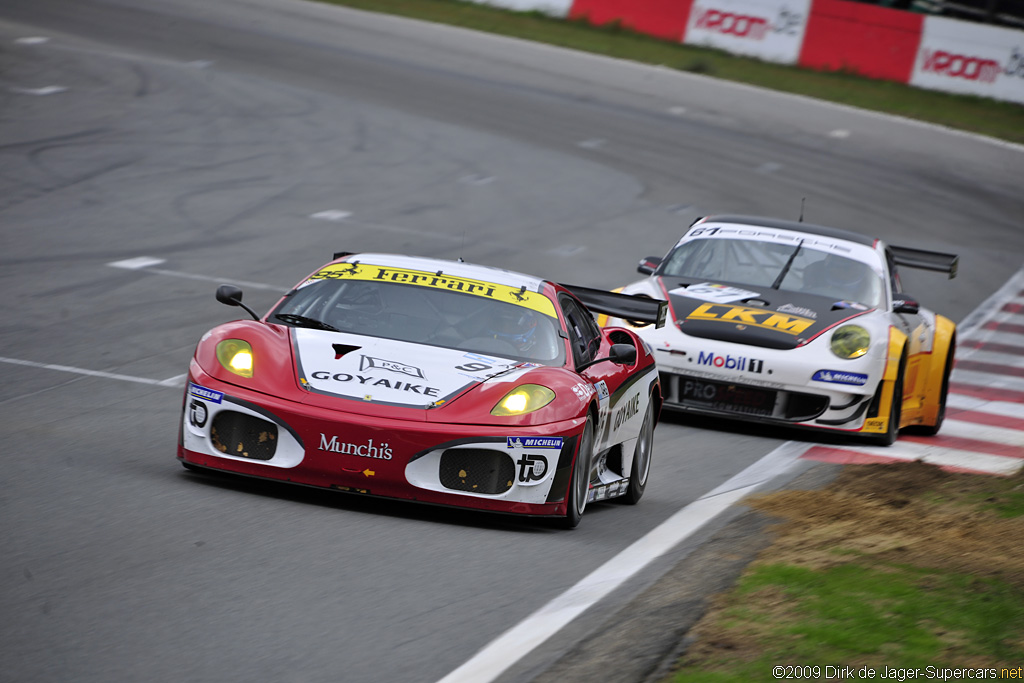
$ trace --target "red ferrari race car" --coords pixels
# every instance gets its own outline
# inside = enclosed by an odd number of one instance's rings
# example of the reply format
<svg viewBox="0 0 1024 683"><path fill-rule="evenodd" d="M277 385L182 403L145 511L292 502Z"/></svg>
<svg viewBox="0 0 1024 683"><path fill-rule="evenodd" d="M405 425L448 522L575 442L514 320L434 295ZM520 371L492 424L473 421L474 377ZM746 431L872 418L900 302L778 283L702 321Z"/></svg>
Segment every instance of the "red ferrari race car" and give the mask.
<svg viewBox="0 0 1024 683"><path fill-rule="evenodd" d="M563 527L576 527L588 502L617 498L636 504L644 492L651 466L653 433L663 398L652 350L630 329L597 327L591 311L663 326L667 304L651 299L557 284L517 273L458 262L391 255L341 253L288 291L263 319L242 303L242 290L225 284L217 290L218 301L246 309L253 319L224 323L202 336L189 367L177 456L187 469L207 469L357 493L494 512L559 518Z"/></svg>

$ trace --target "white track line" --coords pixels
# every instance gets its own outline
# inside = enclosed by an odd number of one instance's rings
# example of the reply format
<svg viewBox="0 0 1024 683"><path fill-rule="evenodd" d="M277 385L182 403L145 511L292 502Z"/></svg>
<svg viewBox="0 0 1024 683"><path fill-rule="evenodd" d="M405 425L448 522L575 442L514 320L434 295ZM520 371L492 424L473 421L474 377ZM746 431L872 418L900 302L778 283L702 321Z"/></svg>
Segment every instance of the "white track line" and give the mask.
<svg viewBox="0 0 1024 683"><path fill-rule="evenodd" d="M989 351L979 349L974 351L970 356L970 361L990 363L1009 367L1024 367L1024 355Z"/></svg>
<svg viewBox="0 0 1024 683"><path fill-rule="evenodd" d="M956 368L951 377L953 382L987 387L994 389L1003 389L1024 392L1024 378L985 372L966 370Z"/></svg>
<svg viewBox="0 0 1024 683"><path fill-rule="evenodd" d="M956 467L994 474L1012 475L1021 469L1024 459L1000 456L899 440L891 446L829 446L827 448L897 460L920 461L938 466Z"/></svg>
<svg viewBox="0 0 1024 683"><path fill-rule="evenodd" d="M683 508L562 594L487 645L471 659L442 679L439 683L489 683L585 611L612 592L660 556L696 532L728 508L776 476L787 471L797 462L807 445L788 441L714 490Z"/></svg>
<svg viewBox="0 0 1024 683"><path fill-rule="evenodd" d="M953 417L949 417L943 423L937 438L946 437L952 437L1024 447L1024 431L1016 429L999 427L977 423L958 420Z"/></svg>
<svg viewBox="0 0 1024 683"><path fill-rule="evenodd" d="M1004 401L992 401L982 398L951 392L947 399L947 407L955 409L982 412L1012 418L1024 419L1024 404L1013 403Z"/></svg>
<svg viewBox="0 0 1024 683"><path fill-rule="evenodd" d="M958 325L958 335L961 340L974 339L985 339L987 331L983 329L983 325L990 320L1006 313L1001 310L1008 302L1019 301L1019 294L1024 288L1024 268L1022 268L999 289L991 295Z"/></svg>
<svg viewBox="0 0 1024 683"><path fill-rule="evenodd" d="M107 263L107 266L121 269L134 270L144 270L149 273L195 280L222 283L229 283L253 289L260 289L281 292L285 292L287 288L279 286L214 276L199 275L185 272L154 268L153 266L164 262L164 260L145 256Z"/></svg>
<svg viewBox="0 0 1024 683"><path fill-rule="evenodd" d="M0 357L0 362L36 368L116 380L165 387L174 387L183 386L184 374L175 376L164 380L158 380L115 373L85 369L62 365L42 363L5 357Z"/></svg>

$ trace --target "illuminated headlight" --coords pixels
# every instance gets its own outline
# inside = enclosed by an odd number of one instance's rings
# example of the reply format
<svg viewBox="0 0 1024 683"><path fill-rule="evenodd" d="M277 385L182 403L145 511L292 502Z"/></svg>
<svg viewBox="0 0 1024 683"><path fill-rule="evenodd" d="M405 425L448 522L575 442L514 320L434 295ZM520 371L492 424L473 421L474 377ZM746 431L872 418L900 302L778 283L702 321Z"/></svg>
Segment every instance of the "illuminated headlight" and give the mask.
<svg viewBox="0 0 1024 683"><path fill-rule="evenodd" d="M843 359L859 358L867 353L870 343L870 336L867 330L857 325L846 325L839 328L831 335L831 349L834 354Z"/></svg>
<svg viewBox="0 0 1024 683"><path fill-rule="evenodd" d="M216 354L219 361L224 368L235 374L249 378L253 377L253 352L250 344L242 340L234 339L229 339L219 342L216 348Z"/></svg>
<svg viewBox="0 0 1024 683"><path fill-rule="evenodd" d="M534 384L525 384L516 388L504 396L490 412L495 416L510 416L526 414L538 410L551 402L555 397L555 393L549 388Z"/></svg>

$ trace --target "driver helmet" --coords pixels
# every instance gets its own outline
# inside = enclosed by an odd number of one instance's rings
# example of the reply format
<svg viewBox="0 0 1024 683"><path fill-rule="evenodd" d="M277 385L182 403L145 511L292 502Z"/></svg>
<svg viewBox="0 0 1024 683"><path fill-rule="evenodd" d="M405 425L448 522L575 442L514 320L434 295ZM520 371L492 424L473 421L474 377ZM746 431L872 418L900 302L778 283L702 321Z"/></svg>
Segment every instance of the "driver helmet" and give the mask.
<svg viewBox="0 0 1024 683"><path fill-rule="evenodd" d="M861 282L864 278L866 267L857 261L844 257L830 254L824 259L825 276L830 283L848 287Z"/></svg>
<svg viewBox="0 0 1024 683"><path fill-rule="evenodd" d="M538 342L537 321L532 312L527 309L512 305L501 305L491 320L489 333L496 339L510 343L521 352L527 352Z"/></svg>

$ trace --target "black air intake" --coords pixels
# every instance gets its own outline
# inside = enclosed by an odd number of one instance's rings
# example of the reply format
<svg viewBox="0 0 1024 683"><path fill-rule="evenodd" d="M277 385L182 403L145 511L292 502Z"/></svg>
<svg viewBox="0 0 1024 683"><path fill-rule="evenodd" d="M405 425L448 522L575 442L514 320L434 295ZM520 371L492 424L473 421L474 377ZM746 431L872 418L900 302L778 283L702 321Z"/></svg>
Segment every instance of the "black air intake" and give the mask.
<svg viewBox="0 0 1024 683"><path fill-rule="evenodd" d="M272 459L275 453L278 437L278 426L272 422L246 414L228 410L223 410L214 417L211 429L211 440L215 448L228 455L264 461Z"/></svg>
<svg viewBox="0 0 1024 683"><path fill-rule="evenodd" d="M441 484L448 489L493 495L507 492L513 485L515 477L515 464L510 456L503 452L489 449L463 448L446 450L441 454L439 477Z"/></svg>

